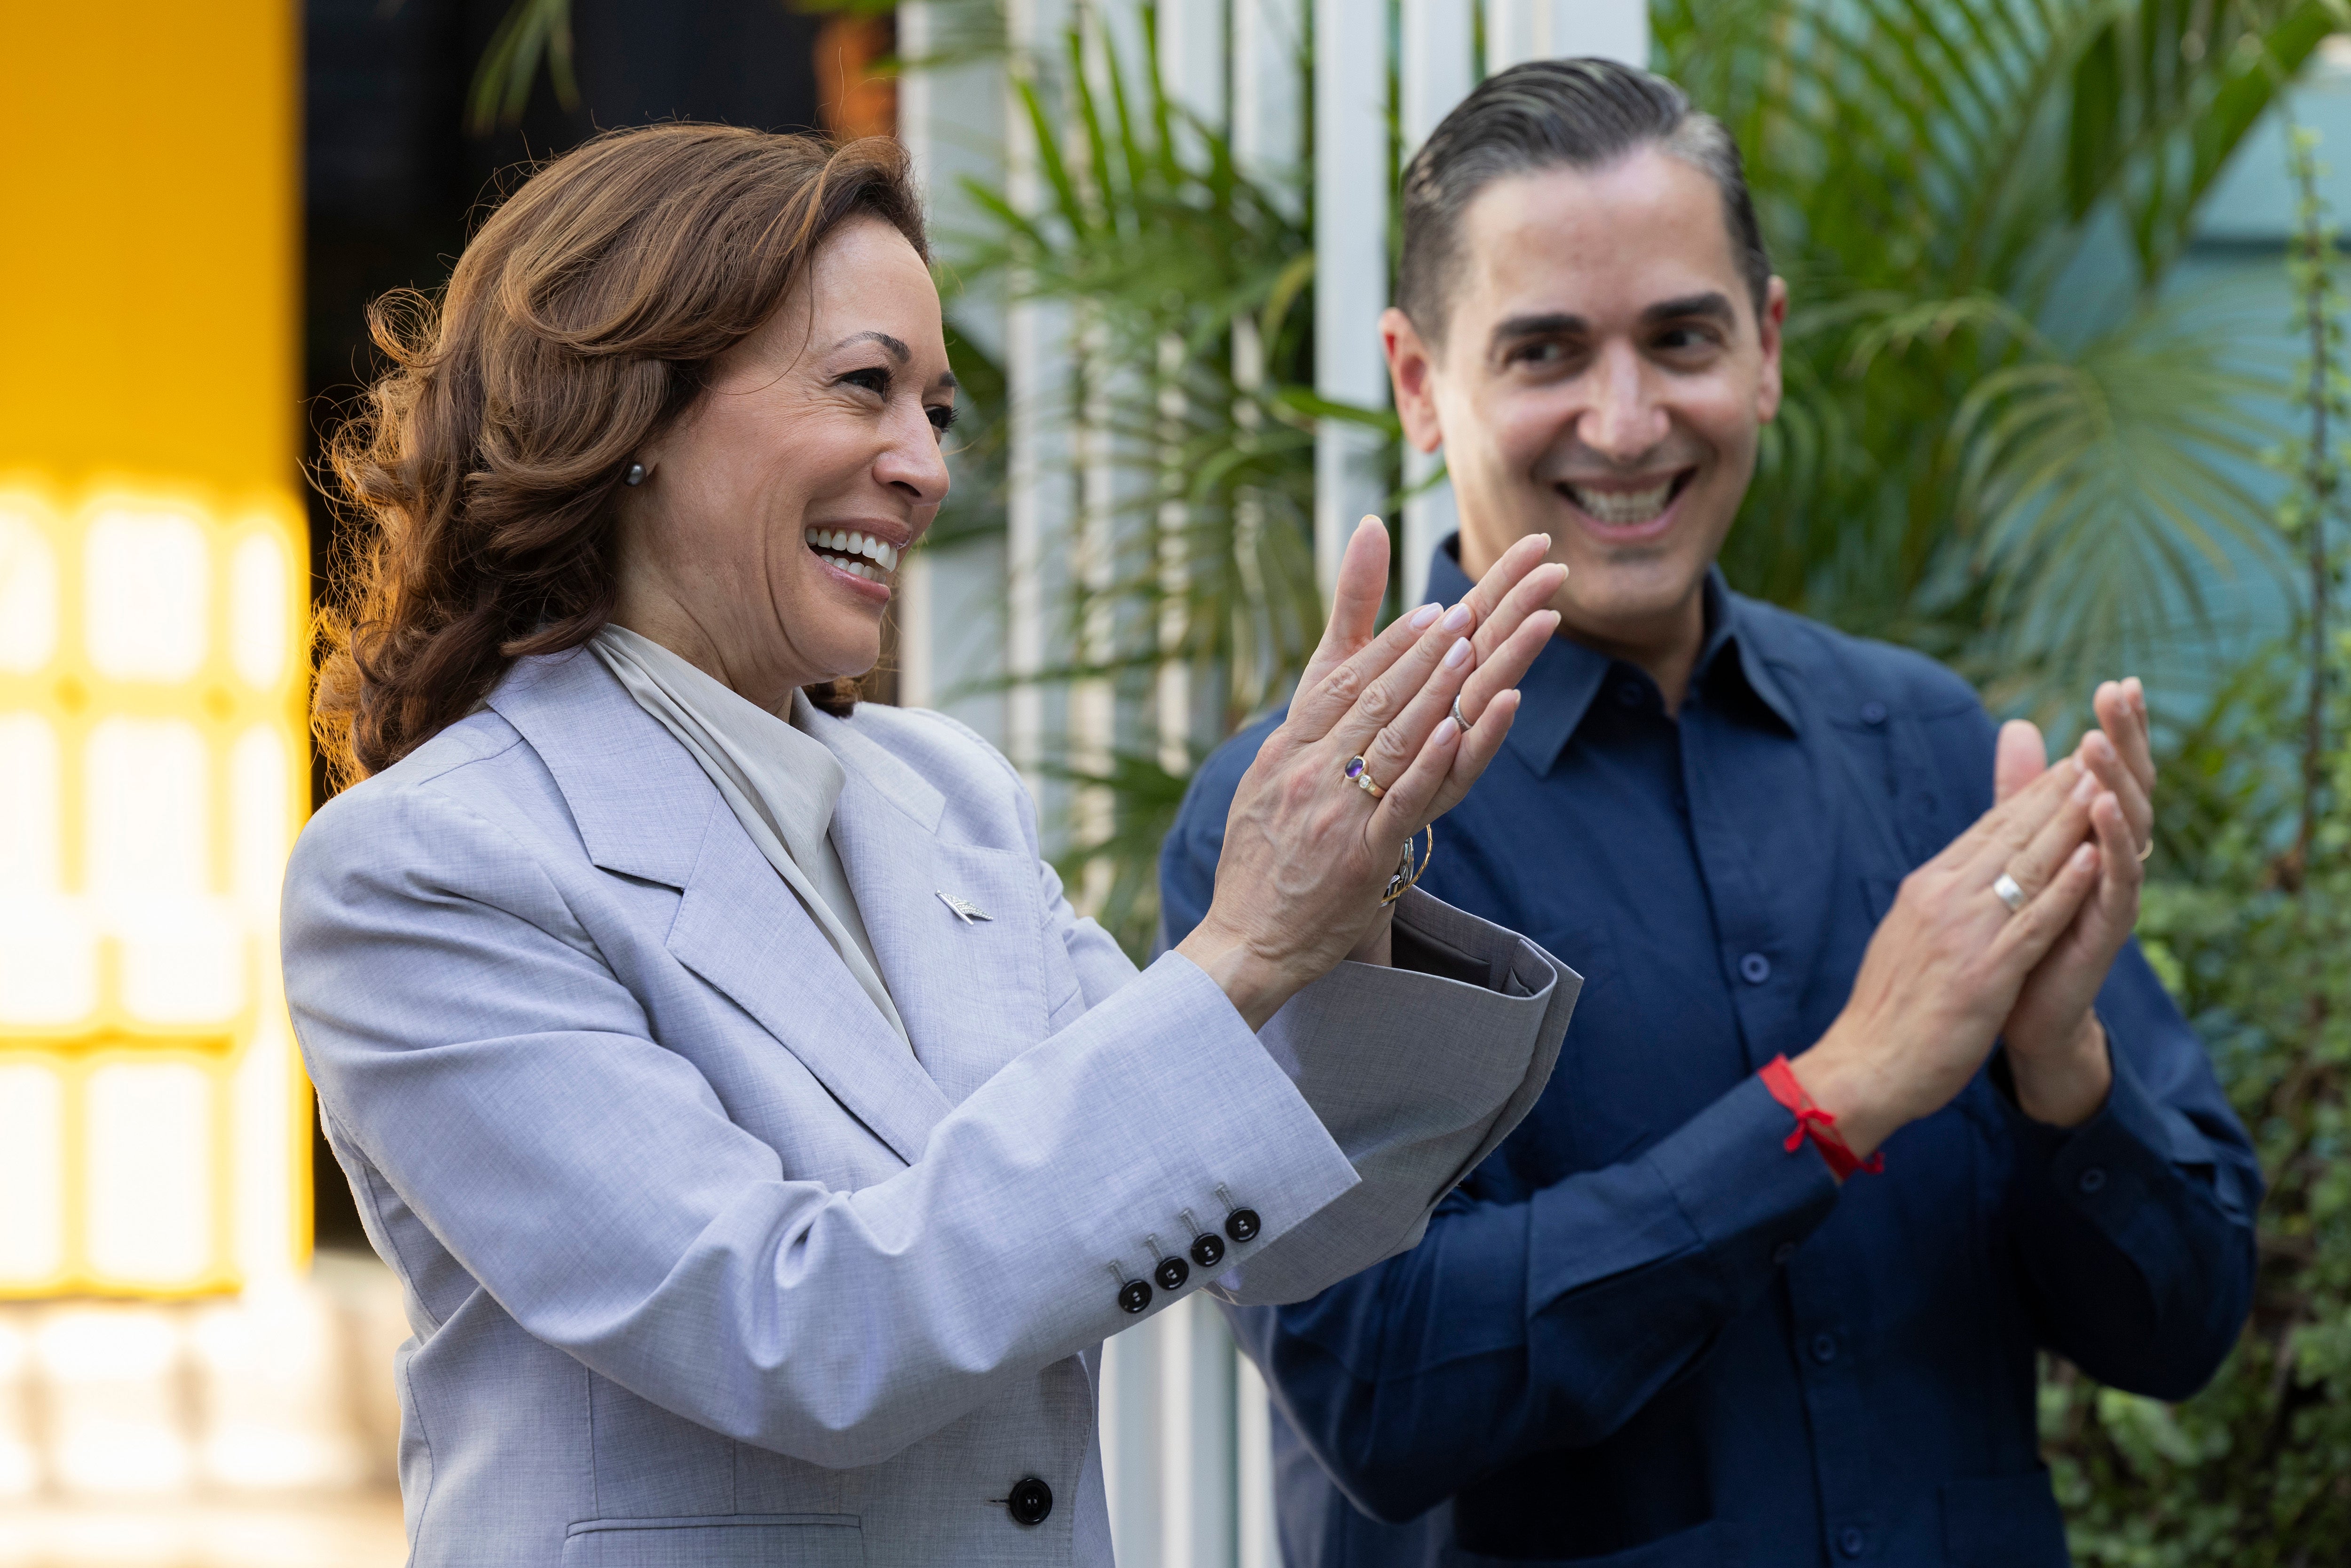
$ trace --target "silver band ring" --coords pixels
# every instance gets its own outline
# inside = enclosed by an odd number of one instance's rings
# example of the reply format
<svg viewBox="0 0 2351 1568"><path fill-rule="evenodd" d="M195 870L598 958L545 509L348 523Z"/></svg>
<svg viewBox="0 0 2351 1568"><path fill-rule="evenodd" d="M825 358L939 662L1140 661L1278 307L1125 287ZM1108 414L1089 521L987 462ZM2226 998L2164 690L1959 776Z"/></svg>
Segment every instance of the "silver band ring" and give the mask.
<svg viewBox="0 0 2351 1568"><path fill-rule="evenodd" d="M2019 883L2004 870L1994 882L1991 890L2011 914L2020 913L2029 901L2028 896Z"/></svg>
<svg viewBox="0 0 2351 1568"><path fill-rule="evenodd" d="M1459 697L1458 693L1451 705L1450 716L1463 734L1468 732L1472 727L1462 714L1459 703Z"/></svg>
<svg viewBox="0 0 2351 1568"><path fill-rule="evenodd" d="M1347 779L1376 800L1387 792L1371 778L1364 756L1358 755L1350 759L1343 772Z"/></svg>

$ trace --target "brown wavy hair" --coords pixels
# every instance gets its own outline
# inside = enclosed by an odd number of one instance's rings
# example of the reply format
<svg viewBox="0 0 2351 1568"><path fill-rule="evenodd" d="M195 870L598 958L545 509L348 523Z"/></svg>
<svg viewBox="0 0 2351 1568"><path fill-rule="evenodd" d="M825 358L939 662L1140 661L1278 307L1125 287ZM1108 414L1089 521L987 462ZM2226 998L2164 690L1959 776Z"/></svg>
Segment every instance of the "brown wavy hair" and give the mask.
<svg viewBox="0 0 2351 1568"><path fill-rule="evenodd" d="M579 647L607 622L615 600L612 499L634 453L694 403L711 362L762 324L837 226L859 214L883 218L927 256L920 207L902 147L882 137L846 143L699 123L609 131L538 169L491 214L465 247L439 298L402 289L371 305L370 332L391 366L327 442L319 481L351 527L350 545L319 619L320 658L311 716L320 752L339 785L385 768L474 709L517 658ZM836 714L854 704L855 683L839 682L810 693Z"/></svg>

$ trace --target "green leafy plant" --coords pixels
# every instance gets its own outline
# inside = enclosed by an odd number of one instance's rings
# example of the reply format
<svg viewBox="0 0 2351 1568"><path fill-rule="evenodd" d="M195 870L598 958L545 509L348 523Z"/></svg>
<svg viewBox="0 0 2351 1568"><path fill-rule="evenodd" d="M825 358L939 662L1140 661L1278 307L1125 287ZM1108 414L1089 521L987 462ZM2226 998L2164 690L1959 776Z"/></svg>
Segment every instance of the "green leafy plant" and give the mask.
<svg viewBox="0 0 2351 1568"><path fill-rule="evenodd" d="M2249 478L2275 434L2261 413L2283 397L2283 365L2246 350L2241 301L2166 302L2163 291L2212 185L2236 148L2314 48L2347 15L2338 0L1656 0L1651 11L1661 65L1735 130L1792 305L1786 342L1788 399L1724 560L1734 583L1842 626L1913 643L1955 662L1999 703L2052 712L2076 706L2093 674L2127 659L2146 668L2169 648L2189 667L2212 652L2209 582L2241 570L2275 573L2283 564Z"/></svg>
<svg viewBox="0 0 2351 1568"><path fill-rule="evenodd" d="M1243 173L1220 128L1199 122L1164 91L1149 5L1137 26L1141 57L1123 54L1107 32L1072 26L1059 61L1032 62L1014 83L1036 149L1044 197L1029 211L985 185L966 186L982 225L940 237L956 283L998 285L1008 299L1064 308L1079 350L1066 392L1037 416L1073 430L1072 468L1043 477L1074 497L1081 565L1054 611L1069 656L1027 678L1069 688L1100 683L1117 695L1113 735L1050 737L1042 770L1095 796L1104 810L1079 810L1063 869L1074 884L1091 887L1097 915L1138 955L1148 946L1156 921L1155 855L1194 762L1245 718L1281 695L1319 637L1321 616L1311 542L1315 420L1380 417L1318 401L1310 390L1312 256L1303 191L1270 188Z"/></svg>
<svg viewBox="0 0 2351 1568"><path fill-rule="evenodd" d="M2326 612L2342 570L2339 434L2351 397L2344 369L2342 304L2311 138L2297 132L2292 144L2302 224L2289 261L2298 308L2294 327L2309 347L2294 401L2305 429L2272 456L2287 486L2274 517L2280 534L2303 549L2301 633L2264 650L2231 679L2166 768L2161 875L2150 884L2141 933L2150 956L2202 1033L2256 1143L2271 1191L2261 1219L2259 1283L2252 1324L2212 1387L2176 1408L2097 1386L2068 1366L2053 1365L2043 1387L2043 1434L2079 1561L2145 1568L2290 1568L2351 1559L2351 640L2331 629Z"/></svg>
<svg viewBox="0 0 2351 1568"><path fill-rule="evenodd" d="M570 0L516 0L500 22L477 65L468 93L467 130L475 136L487 134L503 125L518 124L526 109L543 58L559 102L567 111L578 108L580 98L573 68L574 51Z"/></svg>

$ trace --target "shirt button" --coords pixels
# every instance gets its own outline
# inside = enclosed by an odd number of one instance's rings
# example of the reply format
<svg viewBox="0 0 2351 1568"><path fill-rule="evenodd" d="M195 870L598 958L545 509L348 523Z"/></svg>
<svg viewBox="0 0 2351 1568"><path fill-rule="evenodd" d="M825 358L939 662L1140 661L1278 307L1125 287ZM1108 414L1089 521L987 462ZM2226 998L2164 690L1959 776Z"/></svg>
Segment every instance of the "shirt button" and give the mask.
<svg viewBox="0 0 2351 1568"><path fill-rule="evenodd" d="M1188 1279L1189 1266L1179 1257L1170 1256L1161 1260L1156 1266L1154 1276L1160 1289L1172 1292L1180 1289Z"/></svg>
<svg viewBox="0 0 2351 1568"><path fill-rule="evenodd" d="M1768 958L1761 953L1750 952L1740 958L1739 967L1741 977L1750 985L1761 985L1769 979L1772 968Z"/></svg>
<svg viewBox="0 0 2351 1568"><path fill-rule="evenodd" d="M1857 1558L1863 1554L1866 1544L1865 1534L1858 1527L1847 1526L1840 1531L1838 1539L1839 1549L1845 1557Z"/></svg>
<svg viewBox="0 0 2351 1568"><path fill-rule="evenodd" d="M1203 1269L1214 1268L1225 1255L1225 1244L1222 1239L1210 1232L1203 1232L1193 1239L1190 1249L1190 1255L1194 1262Z"/></svg>
<svg viewBox="0 0 2351 1568"><path fill-rule="evenodd" d="M1143 1280L1134 1280L1123 1283L1117 1294L1117 1301L1122 1310L1130 1314L1140 1313L1147 1308L1152 1297L1152 1287Z"/></svg>
<svg viewBox="0 0 2351 1568"><path fill-rule="evenodd" d="M1631 708L1641 706L1645 698L1639 684L1628 680L1618 684L1614 693L1616 701L1625 707Z"/></svg>
<svg viewBox="0 0 2351 1568"><path fill-rule="evenodd" d="M2077 1179L2078 1190L2085 1195L2094 1195L2101 1191L2106 1184L2106 1175L2101 1167L2090 1166L2082 1171Z"/></svg>
<svg viewBox="0 0 2351 1568"><path fill-rule="evenodd" d="M1811 1352L1817 1364L1827 1364L1834 1362L1837 1354L1837 1345L1834 1334L1823 1333L1814 1336L1811 1343Z"/></svg>
<svg viewBox="0 0 2351 1568"><path fill-rule="evenodd" d="M1792 1241L1783 1241L1775 1247L1771 1255L1773 1263L1777 1265L1784 1265L1792 1260L1797 1250L1797 1244Z"/></svg>
<svg viewBox="0 0 2351 1568"><path fill-rule="evenodd" d="M1014 1484L1006 1501L1008 1513L1015 1522L1023 1526L1033 1527L1043 1522L1050 1514L1053 1500L1050 1487L1039 1478L1031 1476L1023 1478Z"/></svg>
<svg viewBox="0 0 2351 1568"><path fill-rule="evenodd" d="M1236 1243L1248 1243L1259 1234L1260 1228L1259 1216L1252 1209L1245 1207L1232 1210L1225 1224L1226 1234Z"/></svg>
<svg viewBox="0 0 2351 1568"><path fill-rule="evenodd" d="M1888 717L1888 709L1881 703L1872 700L1863 704L1860 709L1860 716L1865 723L1873 726L1883 725Z"/></svg>

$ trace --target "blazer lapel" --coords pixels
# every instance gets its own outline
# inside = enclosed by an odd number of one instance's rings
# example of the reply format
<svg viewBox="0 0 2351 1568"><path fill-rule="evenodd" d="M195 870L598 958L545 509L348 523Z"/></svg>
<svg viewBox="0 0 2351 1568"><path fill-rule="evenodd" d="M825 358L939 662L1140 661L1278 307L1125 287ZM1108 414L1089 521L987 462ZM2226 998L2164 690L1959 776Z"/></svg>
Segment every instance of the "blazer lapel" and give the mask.
<svg viewBox="0 0 2351 1568"><path fill-rule="evenodd" d="M694 758L626 694L591 653L582 651L521 661L490 697L490 706L524 735L553 774L596 865L680 889L684 896L665 944L678 960L733 1000L807 1067L841 1105L910 1165L919 1158L935 1124L952 1107L842 964L825 935L746 833Z"/></svg>
<svg viewBox="0 0 2351 1568"><path fill-rule="evenodd" d="M1038 865L1028 853L951 841L936 832L945 804L935 786L852 725L822 717L810 727L843 762L848 778L833 820L833 839L887 985L924 1069L949 1105L958 1104L1018 1055L1044 1040L1050 1027L1043 967L1044 916ZM939 895L960 898L988 916L966 923Z"/></svg>
<svg viewBox="0 0 2351 1568"><path fill-rule="evenodd" d="M844 966L829 939L724 806L713 817L702 855L688 881L666 946L679 960L737 1003L799 1058L839 1102L910 1165L920 1157L935 1125L952 1107Z"/></svg>

